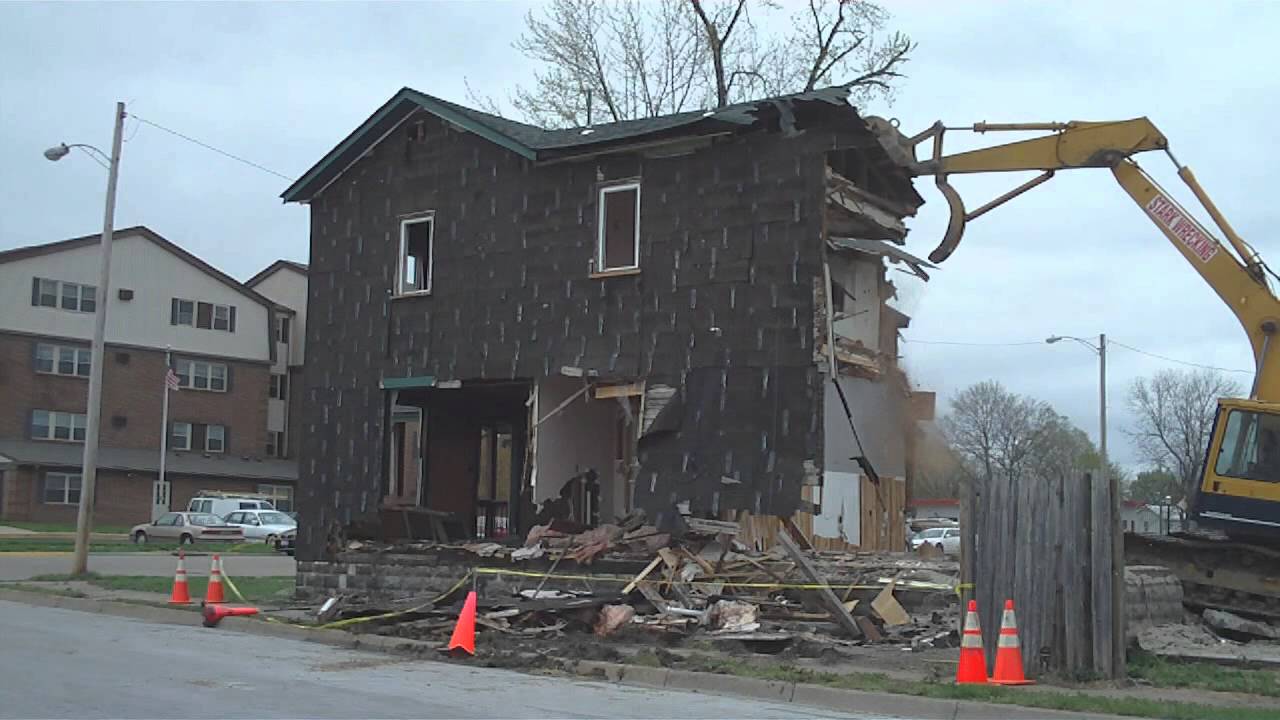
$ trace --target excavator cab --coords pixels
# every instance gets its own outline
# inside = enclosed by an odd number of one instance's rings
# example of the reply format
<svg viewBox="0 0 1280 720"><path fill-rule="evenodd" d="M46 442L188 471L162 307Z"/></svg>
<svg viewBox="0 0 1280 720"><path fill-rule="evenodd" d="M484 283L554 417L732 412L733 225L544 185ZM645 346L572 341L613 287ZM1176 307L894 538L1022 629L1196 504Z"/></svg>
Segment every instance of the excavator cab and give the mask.
<svg viewBox="0 0 1280 720"><path fill-rule="evenodd" d="M1193 505L1196 518L1201 524L1217 528L1234 537L1263 537L1280 538L1280 440L1280 419L1275 404L1249 400L1221 399L1219 405L1203 471L1202 482Z"/></svg>

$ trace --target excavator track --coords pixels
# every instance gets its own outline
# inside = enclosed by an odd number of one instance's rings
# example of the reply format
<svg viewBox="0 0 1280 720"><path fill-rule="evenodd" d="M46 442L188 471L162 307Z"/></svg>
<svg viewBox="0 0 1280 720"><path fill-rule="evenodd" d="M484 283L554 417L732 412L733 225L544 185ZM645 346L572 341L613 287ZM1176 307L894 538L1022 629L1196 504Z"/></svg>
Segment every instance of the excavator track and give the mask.
<svg viewBox="0 0 1280 720"><path fill-rule="evenodd" d="M1158 565L1166 568L1179 578L1183 586L1183 604L1195 609L1212 608L1240 614L1280 619L1280 551L1214 536L1185 534L1179 535L1152 535L1125 533L1125 556L1127 565Z"/></svg>

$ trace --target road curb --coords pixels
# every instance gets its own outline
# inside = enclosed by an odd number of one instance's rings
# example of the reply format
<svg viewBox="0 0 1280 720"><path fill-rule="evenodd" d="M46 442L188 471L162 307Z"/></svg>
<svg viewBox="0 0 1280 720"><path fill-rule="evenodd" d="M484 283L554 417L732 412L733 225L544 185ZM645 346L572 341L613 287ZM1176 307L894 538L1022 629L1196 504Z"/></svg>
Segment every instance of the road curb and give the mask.
<svg viewBox="0 0 1280 720"><path fill-rule="evenodd" d="M711 694L730 695L830 709L915 718L919 720L1053 720L1069 718L1119 718L1114 716L1040 709L1014 705L926 698L902 694L862 691L735 676L586 660L564 663L568 671L583 678L632 686L663 688ZM340 630L312 628L245 617L225 617L219 629L313 642L344 648L407 655L432 661L436 643L378 635L362 635ZM195 606L168 608L0 588L0 600L44 607L58 608L168 624L192 625Z"/></svg>

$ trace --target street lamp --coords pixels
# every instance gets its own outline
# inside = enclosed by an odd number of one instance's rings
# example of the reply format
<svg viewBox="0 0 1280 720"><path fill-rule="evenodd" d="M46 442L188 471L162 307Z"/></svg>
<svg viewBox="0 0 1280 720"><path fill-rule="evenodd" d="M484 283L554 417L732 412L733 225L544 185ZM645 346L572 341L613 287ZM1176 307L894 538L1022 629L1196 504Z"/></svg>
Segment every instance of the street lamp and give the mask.
<svg viewBox="0 0 1280 720"><path fill-rule="evenodd" d="M95 326L91 352L91 363L88 392L86 427L72 574L81 575L87 572L88 543L92 522L100 424L103 368L105 360L105 336L115 204L123 125L126 115L124 102L116 105L112 151L109 157L108 178L100 256L100 262L95 311ZM73 147L106 155L90 145L61 143L44 151L44 157L55 162L68 155Z"/></svg>
<svg viewBox="0 0 1280 720"><path fill-rule="evenodd" d="M1100 471L1107 481L1111 498L1112 564L1112 585L1111 611L1114 619L1118 640L1113 642L1113 665L1118 677L1123 677L1125 673L1124 612L1124 543L1121 512L1121 503L1118 478L1109 471L1107 443L1106 364L1106 334L1099 334L1097 345L1080 337L1052 335L1044 340L1048 344L1054 344L1064 340L1071 340L1091 349L1099 358L1099 429Z"/></svg>

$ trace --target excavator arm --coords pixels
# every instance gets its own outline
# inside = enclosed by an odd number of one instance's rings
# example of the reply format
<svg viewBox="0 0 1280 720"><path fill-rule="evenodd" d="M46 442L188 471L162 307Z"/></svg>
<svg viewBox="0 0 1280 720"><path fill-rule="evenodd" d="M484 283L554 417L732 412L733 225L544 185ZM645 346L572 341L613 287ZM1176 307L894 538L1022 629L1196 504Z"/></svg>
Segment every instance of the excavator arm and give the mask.
<svg viewBox="0 0 1280 720"><path fill-rule="evenodd" d="M929 257L938 264L950 256L963 236L967 223L1052 178L1057 171L1080 168L1109 168L1119 184L1234 313L1251 340L1256 367L1252 398L1272 402L1280 401L1280 362L1270 356L1272 339L1280 325L1280 304L1267 283L1267 269L1255 251L1237 234L1198 183L1190 169L1179 164L1169 151L1167 138L1146 117L1114 122L1085 122L1002 124L979 123L965 128L947 128L940 123L910 138L882 118L868 118L868 123L892 158L916 176L932 176L950 206L950 219L945 237ZM1178 173L1228 240L1229 251L1131 159L1133 154L1163 149L1178 168ZM970 212L948 180L948 175L1042 170L1042 174ZM981 133L1001 131L1048 131L1049 135L951 155L942 154L945 132L958 129ZM932 139L931 157L917 161L916 147Z"/></svg>

